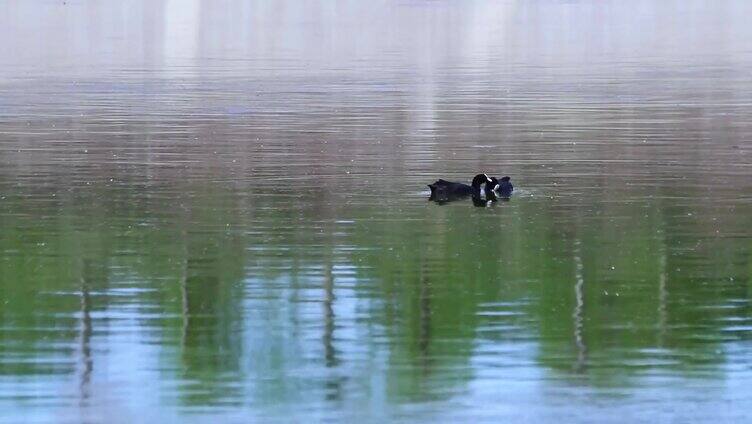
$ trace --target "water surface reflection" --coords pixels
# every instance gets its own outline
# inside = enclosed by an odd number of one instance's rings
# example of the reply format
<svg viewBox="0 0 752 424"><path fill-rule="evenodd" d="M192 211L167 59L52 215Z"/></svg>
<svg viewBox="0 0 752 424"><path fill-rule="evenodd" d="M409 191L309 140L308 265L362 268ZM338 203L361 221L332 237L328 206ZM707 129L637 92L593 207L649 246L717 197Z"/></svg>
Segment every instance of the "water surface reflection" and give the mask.
<svg viewBox="0 0 752 424"><path fill-rule="evenodd" d="M128 6L11 2L0 20L0 36L6 40L0 60L0 419L32 421L205 421L220 415L230 421L349 420L486 420L612 422L664 419L740 421L750 406L752 209L750 95L747 2L682 2L680 15L659 2L433 3L391 3L180 3L131 2ZM464 181L479 171L512 176L518 189L511 200L476 209L469 201L438 205L426 201L425 184L439 177ZM34 20L40 35L29 36L21 23Z"/></svg>

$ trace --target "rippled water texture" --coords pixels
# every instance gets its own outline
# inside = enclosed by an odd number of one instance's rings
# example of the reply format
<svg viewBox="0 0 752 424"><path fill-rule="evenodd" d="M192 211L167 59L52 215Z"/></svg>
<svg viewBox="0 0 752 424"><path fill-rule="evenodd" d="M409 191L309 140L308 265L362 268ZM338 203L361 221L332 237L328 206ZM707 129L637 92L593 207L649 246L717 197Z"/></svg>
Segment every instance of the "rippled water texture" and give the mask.
<svg viewBox="0 0 752 424"><path fill-rule="evenodd" d="M744 422L752 419L752 162L752 3L745 1L188 1L99 2L18 0L0 3L0 422L42 422L342 422ZM427 184L439 177L467 181L478 171L511 176L518 190L510 201L477 208L469 201L439 205L427 202Z"/></svg>

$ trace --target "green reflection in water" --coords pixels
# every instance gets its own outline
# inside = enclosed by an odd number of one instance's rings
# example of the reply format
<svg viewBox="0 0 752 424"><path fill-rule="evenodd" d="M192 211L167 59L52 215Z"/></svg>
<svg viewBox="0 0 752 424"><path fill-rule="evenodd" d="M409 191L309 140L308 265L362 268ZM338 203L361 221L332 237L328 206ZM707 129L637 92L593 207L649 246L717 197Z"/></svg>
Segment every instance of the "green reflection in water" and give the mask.
<svg viewBox="0 0 752 424"><path fill-rule="evenodd" d="M354 208L331 201L307 201L262 190L240 193L215 184L142 187L114 184L89 187L34 189L25 186L8 192L3 205L2 263L3 289L2 374L14 378L76 375L84 403L91 397L90 383L99 358L122 344L107 345L112 333L133 333L134 342L157 345L158 356L133 358L129 373L156 369L165 381L174 382L180 404L229 407L247 404L296 403L320 396L319 402L338 402L352 393L382 390L388 402L426 401L457 396L486 369L544 369L552 379L603 387L628 387L652 376L724 377L726 343L750 339L750 245L746 218L703 202L676 205L670 201L611 202L608 194L584 197L572 203L543 196L522 195L488 208L474 208L468 202L439 206L414 196L380 207L355 198ZM382 383L373 383L374 375L383 375Z"/></svg>

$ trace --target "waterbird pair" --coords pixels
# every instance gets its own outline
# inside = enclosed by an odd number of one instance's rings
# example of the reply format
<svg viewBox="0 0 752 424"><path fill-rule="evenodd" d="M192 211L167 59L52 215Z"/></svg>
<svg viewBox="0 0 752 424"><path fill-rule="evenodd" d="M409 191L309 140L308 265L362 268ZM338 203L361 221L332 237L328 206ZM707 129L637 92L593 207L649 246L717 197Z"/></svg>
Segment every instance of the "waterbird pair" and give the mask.
<svg viewBox="0 0 752 424"><path fill-rule="evenodd" d="M512 195L513 187L509 177L505 176L500 179L483 174L478 174L473 179L470 185L456 182L452 182L441 179L427 186L431 189L431 195L429 199L441 203L466 197L471 195L474 201L481 198L481 186L483 186L483 193L486 200L495 201L497 197L508 198Z"/></svg>

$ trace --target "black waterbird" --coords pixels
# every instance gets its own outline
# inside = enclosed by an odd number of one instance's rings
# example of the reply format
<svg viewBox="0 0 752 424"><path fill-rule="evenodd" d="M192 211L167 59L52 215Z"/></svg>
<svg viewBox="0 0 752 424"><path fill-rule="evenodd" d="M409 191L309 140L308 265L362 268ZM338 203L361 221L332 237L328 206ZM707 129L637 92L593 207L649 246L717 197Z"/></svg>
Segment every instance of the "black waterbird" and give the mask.
<svg viewBox="0 0 752 424"><path fill-rule="evenodd" d="M514 188L510 180L510 176L505 176L500 179L497 187L495 190L501 197L508 198L510 197Z"/></svg>
<svg viewBox="0 0 752 424"><path fill-rule="evenodd" d="M493 195L493 191L498 184L497 180L485 174L478 174L473 179L470 186L463 183L447 181L440 179L433 183L427 185L431 190L430 200L441 202L455 200L469 196L477 197L481 197L481 186L485 184L484 193L486 196Z"/></svg>

